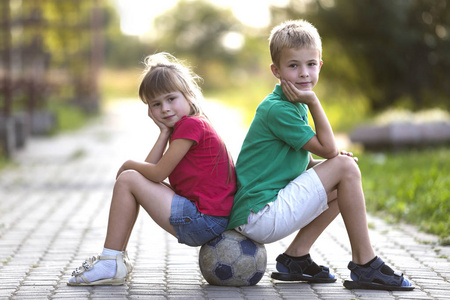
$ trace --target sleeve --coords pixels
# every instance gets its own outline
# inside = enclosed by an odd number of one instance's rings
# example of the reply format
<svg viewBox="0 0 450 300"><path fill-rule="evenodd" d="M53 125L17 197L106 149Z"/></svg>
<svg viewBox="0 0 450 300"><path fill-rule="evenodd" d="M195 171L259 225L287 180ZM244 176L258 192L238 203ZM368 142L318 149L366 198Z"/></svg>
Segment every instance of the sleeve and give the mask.
<svg viewBox="0 0 450 300"><path fill-rule="evenodd" d="M198 144L202 138L204 130L202 122L198 119L194 117L185 117L175 124L174 131L171 138L172 141L176 139L189 139L194 141Z"/></svg>
<svg viewBox="0 0 450 300"><path fill-rule="evenodd" d="M267 114L268 125L272 133L277 137L293 148L297 151L301 149L315 134L313 130L309 125L307 119L307 109L303 111L293 104L288 102L283 102L272 106Z"/></svg>

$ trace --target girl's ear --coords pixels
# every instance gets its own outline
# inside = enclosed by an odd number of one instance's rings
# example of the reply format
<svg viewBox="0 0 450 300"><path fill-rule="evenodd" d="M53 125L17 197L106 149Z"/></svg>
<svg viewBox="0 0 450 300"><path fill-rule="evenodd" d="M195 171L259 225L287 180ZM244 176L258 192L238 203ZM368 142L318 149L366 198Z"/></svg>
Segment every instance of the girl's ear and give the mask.
<svg viewBox="0 0 450 300"><path fill-rule="evenodd" d="M271 70L273 74L276 78L281 79L281 78L278 67L275 64L271 64L271 66L270 64Z"/></svg>

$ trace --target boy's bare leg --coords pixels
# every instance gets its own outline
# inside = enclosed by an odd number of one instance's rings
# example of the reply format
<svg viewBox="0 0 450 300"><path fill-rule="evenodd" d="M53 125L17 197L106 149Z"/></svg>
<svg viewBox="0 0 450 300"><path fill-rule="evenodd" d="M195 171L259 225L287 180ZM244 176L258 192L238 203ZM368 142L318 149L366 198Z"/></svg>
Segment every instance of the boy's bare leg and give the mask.
<svg viewBox="0 0 450 300"><path fill-rule="evenodd" d="M117 180L114 189L111 205L106 239L105 242L105 248L122 251L125 250L134 225L138 215L140 205L144 208L158 225L173 235L175 235L174 229L169 220L171 213L171 204L174 193L171 189L164 185L159 183L155 183L148 180L137 171L129 170L122 173Z"/></svg>
<svg viewBox="0 0 450 300"><path fill-rule="evenodd" d="M379 258L375 261L376 256L371 245L368 231L364 196L362 188L360 171L353 159L345 155L340 155L314 167L327 192L337 189L337 199L333 201L333 196L329 197L329 209L323 213L312 222L300 230L286 251L287 256L303 256L308 253L311 246L340 210L348 233L352 250L352 260L347 267L351 270L351 280L344 281L344 286L349 289L379 289L408 291L415 288L405 277L399 276ZM272 272L272 278L283 280L308 280L314 282L321 282L319 278L315 278L316 271L312 270L308 273L308 268L300 275L294 273L285 275L290 271L291 260L278 259L277 268L280 272ZM361 266L369 262L376 262L379 266L374 274L373 264L369 266ZM335 276L329 275L329 281L326 277L323 282L332 282ZM326 276L327 270L322 268L321 274ZM289 266L283 265L283 261L287 261ZM308 275L312 275L315 277L309 280Z"/></svg>
<svg viewBox="0 0 450 300"><path fill-rule="evenodd" d="M371 245L368 231L366 213L365 201L362 188L360 171L357 165L351 157L340 155L313 167L316 172L329 195L329 209L323 213L312 222L299 231L290 246L286 249L286 254L293 256L300 256L308 253L313 244L327 226L332 222L339 212L341 212L350 240L352 251L352 259L355 263L362 264L366 263L376 256ZM337 195L332 193L337 189Z"/></svg>
<svg viewBox="0 0 450 300"><path fill-rule="evenodd" d="M322 182L327 192L337 189L337 203L345 224L350 241L352 252L352 260L358 264L364 264L374 258L375 254L370 241L367 223L365 200L362 187L360 170L353 158L343 155L339 155L318 165L314 169Z"/></svg>
<svg viewBox="0 0 450 300"><path fill-rule="evenodd" d="M337 191L332 191L328 196L328 201L329 208L325 211L319 216L306 226L300 230L285 252L288 255L296 257L305 255L309 253L312 246L317 239L320 235L326 228L336 217L339 213L339 209L338 204L336 200L337 196Z"/></svg>

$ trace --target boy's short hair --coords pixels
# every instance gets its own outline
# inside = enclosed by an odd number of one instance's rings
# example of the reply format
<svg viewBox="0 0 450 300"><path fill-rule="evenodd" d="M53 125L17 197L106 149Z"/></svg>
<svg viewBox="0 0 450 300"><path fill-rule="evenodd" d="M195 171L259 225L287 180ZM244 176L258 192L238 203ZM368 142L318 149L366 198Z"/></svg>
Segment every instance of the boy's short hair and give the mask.
<svg viewBox="0 0 450 300"><path fill-rule="evenodd" d="M269 44L272 61L275 65L279 66L280 58L282 49L287 48L307 48L319 50L319 58L322 59L322 45L320 36L316 28L310 23L304 20L290 20L280 24L272 29L269 39Z"/></svg>

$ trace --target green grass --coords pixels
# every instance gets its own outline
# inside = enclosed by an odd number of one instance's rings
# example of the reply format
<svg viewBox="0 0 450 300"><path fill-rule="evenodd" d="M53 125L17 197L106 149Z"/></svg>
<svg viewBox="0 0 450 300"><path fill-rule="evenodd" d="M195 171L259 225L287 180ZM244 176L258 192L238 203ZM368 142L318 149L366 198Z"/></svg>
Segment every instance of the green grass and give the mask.
<svg viewBox="0 0 450 300"><path fill-rule="evenodd" d="M450 148L414 150L406 152L376 154L366 153L359 155L359 164L363 177L362 181L366 197L366 203L368 211L385 218L389 221L398 222L402 221L419 226L423 230L440 236L443 243L448 243L450 236L450 177L448 173L450 166Z"/></svg>
<svg viewBox="0 0 450 300"><path fill-rule="evenodd" d="M57 123L53 133L75 130L80 128L84 126L92 117L92 115L89 115L80 108L74 105L62 102L53 101L49 101L48 108L51 111L56 115Z"/></svg>
<svg viewBox="0 0 450 300"><path fill-rule="evenodd" d="M4 152L3 154L3 150L0 146L0 170L6 166L9 162L5 156Z"/></svg>

